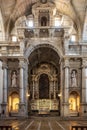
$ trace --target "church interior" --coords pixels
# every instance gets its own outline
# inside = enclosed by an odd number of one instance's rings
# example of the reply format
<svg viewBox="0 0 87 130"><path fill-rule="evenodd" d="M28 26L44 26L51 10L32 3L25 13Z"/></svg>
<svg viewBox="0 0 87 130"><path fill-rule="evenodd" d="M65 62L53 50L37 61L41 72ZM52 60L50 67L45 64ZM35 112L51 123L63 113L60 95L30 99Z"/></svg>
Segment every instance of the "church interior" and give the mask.
<svg viewBox="0 0 87 130"><path fill-rule="evenodd" d="M43 115L60 117L76 117L87 118L87 0L25 0L0 0L0 117L4 118L11 117L27 117L31 115L36 116L43 116Z"/></svg>

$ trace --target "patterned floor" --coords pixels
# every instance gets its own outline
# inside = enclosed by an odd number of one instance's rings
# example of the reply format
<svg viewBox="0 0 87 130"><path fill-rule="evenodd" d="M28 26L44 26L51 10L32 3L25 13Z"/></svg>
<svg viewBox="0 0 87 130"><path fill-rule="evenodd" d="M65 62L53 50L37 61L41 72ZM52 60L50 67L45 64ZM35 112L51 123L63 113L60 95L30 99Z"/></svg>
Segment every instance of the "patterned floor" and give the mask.
<svg viewBox="0 0 87 130"><path fill-rule="evenodd" d="M39 117L35 118L37 117L33 118L33 117L29 119L21 119L17 120L19 119L16 119L12 120L14 119L5 120L1 119L0 121L0 125L12 125L14 129L12 130L71 130L71 126L74 125L87 125L87 121L61 121L56 117L57 118L53 117L55 118L49 117Z"/></svg>

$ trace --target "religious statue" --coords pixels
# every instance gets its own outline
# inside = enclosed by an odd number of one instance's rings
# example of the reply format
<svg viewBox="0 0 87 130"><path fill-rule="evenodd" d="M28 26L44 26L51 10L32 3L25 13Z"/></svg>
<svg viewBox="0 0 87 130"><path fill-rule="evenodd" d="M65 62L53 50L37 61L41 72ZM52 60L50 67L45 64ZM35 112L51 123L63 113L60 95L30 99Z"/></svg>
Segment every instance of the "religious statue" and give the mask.
<svg viewBox="0 0 87 130"><path fill-rule="evenodd" d="M72 87L76 87L77 85L77 81L76 72L77 71L73 70L71 76L71 83Z"/></svg>
<svg viewBox="0 0 87 130"><path fill-rule="evenodd" d="M16 87L17 85L17 75L15 71L14 71L12 75L12 87Z"/></svg>

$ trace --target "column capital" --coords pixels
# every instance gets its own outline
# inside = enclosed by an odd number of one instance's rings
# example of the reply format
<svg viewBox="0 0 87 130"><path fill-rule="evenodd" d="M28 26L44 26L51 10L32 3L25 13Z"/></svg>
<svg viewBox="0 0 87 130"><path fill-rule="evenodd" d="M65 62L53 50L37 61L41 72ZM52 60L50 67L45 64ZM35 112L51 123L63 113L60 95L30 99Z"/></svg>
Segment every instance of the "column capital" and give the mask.
<svg viewBox="0 0 87 130"><path fill-rule="evenodd" d="M65 58L67 59L64 59L64 68L69 68L70 67L69 64L69 58Z"/></svg>
<svg viewBox="0 0 87 130"><path fill-rule="evenodd" d="M0 68L2 68L2 61L0 61Z"/></svg>
<svg viewBox="0 0 87 130"><path fill-rule="evenodd" d="M3 59L2 64L2 68L4 69L7 68L5 69L9 68L7 66L7 59Z"/></svg>
<svg viewBox="0 0 87 130"><path fill-rule="evenodd" d="M23 68L24 70L25 66L25 58L20 58L19 61L19 68Z"/></svg>
<svg viewBox="0 0 87 130"><path fill-rule="evenodd" d="M82 59L82 68L87 68L87 59Z"/></svg>

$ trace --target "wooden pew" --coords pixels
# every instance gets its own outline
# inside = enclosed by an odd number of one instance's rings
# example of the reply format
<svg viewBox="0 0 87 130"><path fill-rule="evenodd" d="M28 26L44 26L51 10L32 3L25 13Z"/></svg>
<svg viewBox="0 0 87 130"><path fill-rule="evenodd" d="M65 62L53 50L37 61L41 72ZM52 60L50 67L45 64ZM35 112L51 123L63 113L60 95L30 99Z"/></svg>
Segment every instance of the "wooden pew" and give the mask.
<svg viewBox="0 0 87 130"><path fill-rule="evenodd" d="M5 126L1 125L3 126L0 125L0 130L13 130L12 127L13 126Z"/></svg>
<svg viewBox="0 0 87 130"><path fill-rule="evenodd" d="M87 130L87 126L72 126L72 129L70 130Z"/></svg>

